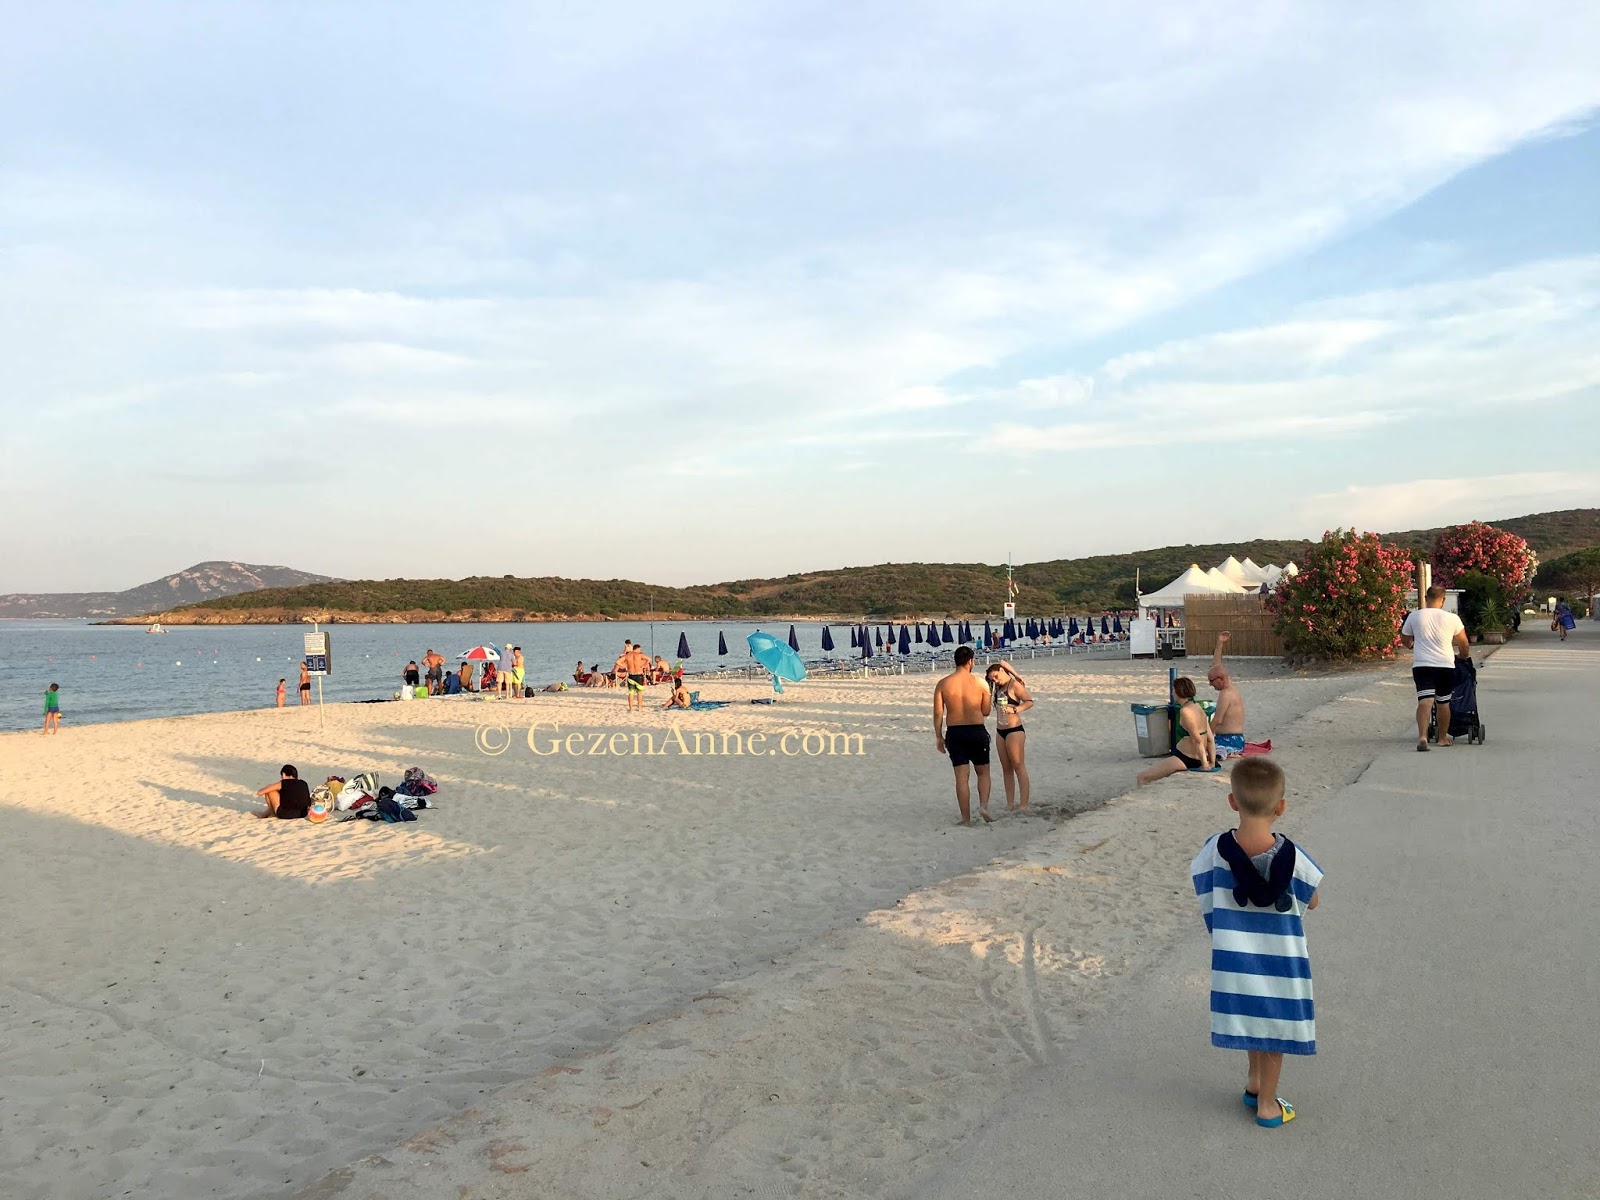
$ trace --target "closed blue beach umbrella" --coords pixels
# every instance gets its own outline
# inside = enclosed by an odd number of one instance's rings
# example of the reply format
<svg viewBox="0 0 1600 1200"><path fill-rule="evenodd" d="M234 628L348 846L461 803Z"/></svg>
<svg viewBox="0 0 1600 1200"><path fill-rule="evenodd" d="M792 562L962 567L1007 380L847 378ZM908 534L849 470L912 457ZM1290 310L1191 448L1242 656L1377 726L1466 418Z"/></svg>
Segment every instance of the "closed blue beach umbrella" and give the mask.
<svg viewBox="0 0 1600 1200"><path fill-rule="evenodd" d="M853 650L859 647L859 641L856 627L852 627L850 635L850 645Z"/></svg>
<svg viewBox="0 0 1600 1200"><path fill-rule="evenodd" d="M973 631L970 621L962 621L960 639L964 643L969 644L973 642Z"/></svg>
<svg viewBox="0 0 1600 1200"><path fill-rule="evenodd" d="M928 626L926 644L932 648L939 648L941 641L937 627L931 621Z"/></svg>
<svg viewBox="0 0 1600 1200"><path fill-rule="evenodd" d="M834 643L832 639L830 627L825 625L822 634L821 647L824 652L830 652L834 650Z"/></svg>
<svg viewBox="0 0 1600 1200"><path fill-rule="evenodd" d="M718 647L718 652L719 656L725 656L728 652L724 634L719 630Z"/></svg>
<svg viewBox="0 0 1600 1200"><path fill-rule="evenodd" d="M1111 631L1109 621L1105 615L1102 615L1101 622L1101 633L1108 636Z"/></svg>
<svg viewBox="0 0 1600 1200"><path fill-rule="evenodd" d="M1016 625L1014 619L1006 618L1002 631L1002 636L1005 641L1010 642L1016 640Z"/></svg>
<svg viewBox="0 0 1600 1200"><path fill-rule="evenodd" d="M877 648L880 649L883 647L884 643L883 631L880 627L876 632L874 641Z"/></svg>
<svg viewBox="0 0 1600 1200"><path fill-rule="evenodd" d="M1122 634L1123 628L1120 613L1113 617L1112 628L1113 634Z"/></svg>
<svg viewBox="0 0 1600 1200"><path fill-rule="evenodd" d="M677 656L680 659L687 659L691 657L691 653L685 632L680 631L680 637L678 645Z"/></svg>
<svg viewBox="0 0 1600 1200"><path fill-rule="evenodd" d="M942 624L941 636L944 643L954 643L954 639L951 628L947 620Z"/></svg>
<svg viewBox="0 0 1600 1200"><path fill-rule="evenodd" d="M986 649L992 644L993 636L990 620L986 618L984 626L983 637L983 643Z"/></svg>
<svg viewBox="0 0 1600 1200"><path fill-rule="evenodd" d="M795 626L791 623L788 639L788 644L791 649L797 652L799 651L799 645Z"/></svg>
<svg viewBox="0 0 1600 1200"><path fill-rule="evenodd" d="M872 654L871 641L870 636L865 626L861 626L857 639L863 659L870 658Z"/></svg>
<svg viewBox="0 0 1600 1200"><path fill-rule="evenodd" d="M919 644L924 642L923 626L920 622L916 625L915 632L915 642Z"/></svg>
<svg viewBox="0 0 1600 1200"><path fill-rule="evenodd" d="M902 625L899 634L899 650L901 654L906 655L911 654L911 641L909 627Z"/></svg>
<svg viewBox="0 0 1600 1200"><path fill-rule="evenodd" d="M1067 631L1069 637L1076 638L1079 633L1079 627L1075 616L1069 619Z"/></svg>

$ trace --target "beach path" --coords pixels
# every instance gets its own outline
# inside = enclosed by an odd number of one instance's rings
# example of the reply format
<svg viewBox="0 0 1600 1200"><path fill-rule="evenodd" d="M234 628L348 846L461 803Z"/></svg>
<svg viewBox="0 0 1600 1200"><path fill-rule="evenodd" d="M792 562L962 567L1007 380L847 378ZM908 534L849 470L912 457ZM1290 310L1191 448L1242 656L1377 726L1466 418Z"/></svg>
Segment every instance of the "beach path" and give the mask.
<svg viewBox="0 0 1600 1200"><path fill-rule="evenodd" d="M1135 1196L1233 1197L1246 1180L1301 1198L1600 1196L1600 1157L1593 1126L1600 1103L1600 1043L1592 1029L1600 987L1600 926L1594 921L1591 865L1600 851L1600 767L1593 750L1593 717L1600 703L1600 632L1561 643L1536 630L1494 656L1478 679L1488 743L1417 755L1401 731L1365 774L1301 822L1291 808L1283 825L1327 870L1322 906L1307 922L1317 987L1319 1056L1287 1060L1281 1091L1299 1108L1299 1119L1281 1131L1258 1130L1240 1102L1244 1055L1212 1049L1207 1038L1208 950L1197 916L1192 936L1145 977L1131 1001L1091 1021L1060 1062L1033 1071L972 1140L914 1193L928 1200L998 1193L1013 1198Z"/></svg>

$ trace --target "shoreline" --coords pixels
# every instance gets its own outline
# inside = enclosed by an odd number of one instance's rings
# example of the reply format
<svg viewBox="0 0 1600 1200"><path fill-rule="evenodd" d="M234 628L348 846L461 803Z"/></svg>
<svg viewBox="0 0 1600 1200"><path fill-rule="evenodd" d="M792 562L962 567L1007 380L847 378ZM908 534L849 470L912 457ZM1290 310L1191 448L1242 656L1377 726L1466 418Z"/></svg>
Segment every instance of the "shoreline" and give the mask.
<svg viewBox="0 0 1600 1200"><path fill-rule="evenodd" d="M159 624L181 627L204 627L300 624L316 622L329 625L494 624L533 624L647 622L760 624L766 622L825 624L842 626L926 623L930 621L986 620L999 624L1005 619L990 613L942 612L936 615L859 615L778 613L757 614L690 615L672 612L606 614L547 614L525 613L520 610L471 610L467 613L445 613L420 610L366 614L344 611L272 609L261 611L275 615L237 615L231 610L218 610L218 614L160 613L95 620L87 618L8 618L20 620L81 620L96 626L130 626ZM1094 616L1129 611L1124 609L1093 609Z"/></svg>

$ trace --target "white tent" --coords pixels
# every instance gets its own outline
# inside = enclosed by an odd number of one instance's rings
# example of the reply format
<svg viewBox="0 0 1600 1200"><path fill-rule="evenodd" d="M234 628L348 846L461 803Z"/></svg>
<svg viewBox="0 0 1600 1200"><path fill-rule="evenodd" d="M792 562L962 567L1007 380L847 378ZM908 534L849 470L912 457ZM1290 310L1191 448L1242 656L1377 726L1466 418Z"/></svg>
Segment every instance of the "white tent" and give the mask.
<svg viewBox="0 0 1600 1200"><path fill-rule="evenodd" d="M1244 592L1246 588L1225 574L1218 568L1212 568L1206 573L1206 577L1214 586L1214 590L1221 593L1227 593L1238 594Z"/></svg>
<svg viewBox="0 0 1600 1200"><path fill-rule="evenodd" d="M1247 557L1240 566L1243 576L1235 581L1248 585L1257 585L1267 581L1270 572L1274 572L1278 569L1274 567L1262 567ZM1226 573L1226 564L1224 564L1224 573Z"/></svg>
<svg viewBox="0 0 1600 1200"><path fill-rule="evenodd" d="M1259 582L1252 579L1246 567L1237 560L1235 556L1230 555L1226 560L1215 569L1226 578L1235 584L1244 585L1254 582Z"/></svg>
<svg viewBox="0 0 1600 1200"><path fill-rule="evenodd" d="M1192 564L1185 572L1158 591L1142 595L1139 599L1141 607L1182 607L1185 596L1192 594L1218 594L1225 591L1236 592L1240 590L1236 585L1221 587L1196 565Z"/></svg>
<svg viewBox="0 0 1600 1200"><path fill-rule="evenodd" d="M1290 576L1295 576L1299 574L1299 568L1291 560L1283 569L1283 574Z"/></svg>

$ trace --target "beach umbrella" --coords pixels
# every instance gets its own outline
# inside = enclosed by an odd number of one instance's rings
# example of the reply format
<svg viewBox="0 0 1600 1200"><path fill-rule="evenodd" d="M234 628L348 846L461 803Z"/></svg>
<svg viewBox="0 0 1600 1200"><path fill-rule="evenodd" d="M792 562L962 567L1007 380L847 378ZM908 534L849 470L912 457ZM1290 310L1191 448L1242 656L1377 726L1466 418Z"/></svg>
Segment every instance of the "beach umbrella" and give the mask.
<svg viewBox="0 0 1600 1200"><path fill-rule="evenodd" d="M1111 631L1109 622L1106 616L1102 614L1101 623L1101 633L1108 636Z"/></svg>
<svg viewBox="0 0 1600 1200"><path fill-rule="evenodd" d="M1079 627L1075 616L1069 619L1067 631L1069 638L1076 638L1079 634Z"/></svg>
<svg viewBox="0 0 1600 1200"><path fill-rule="evenodd" d="M902 625L899 635L899 650L902 655L907 655L911 653L911 640L909 630L907 626Z"/></svg>
<svg viewBox="0 0 1600 1200"><path fill-rule="evenodd" d="M677 657L680 659L687 659L691 657L689 646L685 632L680 631L680 638L678 644Z"/></svg>
<svg viewBox="0 0 1600 1200"><path fill-rule="evenodd" d="M983 639L983 643L986 648L992 644L993 636L990 620L986 618L984 626Z"/></svg>
<svg viewBox="0 0 1600 1200"><path fill-rule="evenodd" d="M852 627L850 635L850 644L852 649L856 649L859 645L857 631L856 627Z"/></svg>
<svg viewBox="0 0 1600 1200"><path fill-rule="evenodd" d="M870 658L872 654L871 637L866 627L862 625L859 637L861 652L864 659Z"/></svg>
<svg viewBox="0 0 1600 1200"><path fill-rule="evenodd" d="M942 641L946 643L954 643L954 638L948 621L944 621L941 632Z"/></svg>
<svg viewBox="0 0 1600 1200"><path fill-rule="evenodd" d="M791 624L788 637L788 644L790 649L798 653L799 649L799 645L795 626Z"/></svg>
<svg viewBox="0 0 1600 1200"><path fill-rule="evenodd" d="M1015 640L1016 636L1016 625L1014 619L1007 618L1004 623L1001 633L1002 639L1007 642Z"/></svg>
<svg viewBox="0 0 1600 1200"><path fill-rule="evenodd" d="M920 622L916 625L915 632L915 642L919 644L924 642L923 626Z"/></svg>
<svg viewBox="0 0 1600 1200"><path fill-rule="evenodd" d="M883 631L880 627L876 632L875 641L876 646L879 650L883 647L884 643Z"/></svg>
<svg viewBox="0 0 1600 1200"><path fill-rule="evenodd" d="M968 644L972 643L974 639L972 626L969 620L962 622L961 641Z"/></svg>
<svg viewBox="0 0 1600 1200"><path fill-rule="evenodd" d="M500 659L500 655L492 645L479 645L458 656L462 660L475 662L492 661L497 663Z"/></svg>
<svg viewBox="0 0 1600 1200"><path fill-rule="evenodd" d="M934 623L930 622L928 626L926 644L932 648L937 648L942 644L937 627Z"/></svg>
<svg viewBox="0 0 1600 1200"><path fill-rule="evenodd" d="M831 635L830 627L825 625L822 634L821 647L824 652L832 652L835 648Z"/></svg>
<svg viewBox="0 0 1600 1200"><path fill-rule="evenodd" d="M758 631L748 636L747 640L752 658L771 673L774 692L783 693L782 680L799 681L806 679L806 670L796 651L772 635Z"/></svg>
<svg viewBox="0 0 1600 1200"><path fill-rule="evenodd" d="M1123 631L1123 626L1120 614L1118 614L1113 618L1112 627L1112 632L1120 635Z"/></svg>
<svg viewBox="0 0 1600 1200"><path fill-rule="evenodd" d="M719 656L725 656L728 652L725 637L722 631L719 631L718 648L718 652Z"/></svg>

